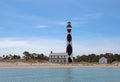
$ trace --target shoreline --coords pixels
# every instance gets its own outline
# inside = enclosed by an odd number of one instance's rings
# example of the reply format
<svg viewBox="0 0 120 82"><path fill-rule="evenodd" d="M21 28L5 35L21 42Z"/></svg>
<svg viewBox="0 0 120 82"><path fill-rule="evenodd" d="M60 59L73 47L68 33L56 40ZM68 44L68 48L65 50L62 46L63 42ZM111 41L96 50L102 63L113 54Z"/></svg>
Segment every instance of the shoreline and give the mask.
<svg viewBox="0 0 120 82"><path fill-rule="evenodd" d="M75 63L71 64L64 64L50 63L30 63L18 62L14 63L4 62L0 62L0 68L120 68L120 63L110 64L96 64L90 63L80 64L78 63L76 64L77 63L73 64Z"/></svg>

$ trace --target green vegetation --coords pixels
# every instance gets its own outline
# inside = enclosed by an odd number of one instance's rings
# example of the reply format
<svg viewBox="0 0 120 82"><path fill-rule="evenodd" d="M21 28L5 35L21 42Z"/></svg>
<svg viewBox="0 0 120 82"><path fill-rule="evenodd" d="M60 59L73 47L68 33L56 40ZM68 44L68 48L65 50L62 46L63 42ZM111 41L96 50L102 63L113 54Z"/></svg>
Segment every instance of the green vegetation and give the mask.
<svg viewBox="0 0 120 82"><path fill-rule="evenodd" d="M29 61L33 60L33 61L37 60L38 62L47 61L49 60L49 58L43 54L39 54L33 53L31 54L27 51L23 52L24 55L23 58L24 59L27 61Z"/></svg>
<svg viewBox="0 0 120 82"><path fill-rule="evenodd" d="M120 54L118 54L106 53L107 54L102 54L98 55L94 54L84 55L79 56L79 55L75 57L77 58L74 58L74 61L77 62L85 62L94 63L99 62L99 58L104 57L106 57L108 59L108 63L111 63L116 61L120 62Z"/></svg>
<svg viewBox="0 0 120 82"><path fill-rule="evenodd" d="M3 57L2 61L13 62L19 61L26 62L45 62L49 60L49 58L43 54L29 53L28 51L24 51L26 52L23 52L23 57L22 57L18 55L13 55L9 54L11 55L5 55L7 56L3 55L2 59Z"/></svg>
<svg viewBox="0 0 120 82"><path fill-rule="evenodd" d="M3 55L2 59L3 57L2 61L5 61L12 62L10 61L14 62L18 61L29 62L48 62L49 61L49 57L45 56L44 54L30 53L28 51L24 51L23 54L23 56L22 57L18 55L14 55L16 54L12 55L11 54L9 55ZM74 60L74 62L83 62L94 63L98 63L99 59L99 58L104 57L106 57L108 59L108 63L117 62L115 61L120 62L120 54L105 53L105 54L96 55L96 54L83 55L79 55L73 58Z"/></svg>

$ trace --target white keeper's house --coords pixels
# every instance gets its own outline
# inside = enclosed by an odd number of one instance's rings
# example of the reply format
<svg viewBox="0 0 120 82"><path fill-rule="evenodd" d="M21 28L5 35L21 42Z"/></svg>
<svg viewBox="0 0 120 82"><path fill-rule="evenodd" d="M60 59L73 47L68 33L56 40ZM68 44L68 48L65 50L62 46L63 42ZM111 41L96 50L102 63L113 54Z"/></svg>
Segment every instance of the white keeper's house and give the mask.
<svg viewBox="0 0 120 82"><path fill-rule="evenodd" d="M51 52L49 56L50 59L49 60L50 62L55 63L67 63L68 61L67 60L68 56L67 53L55 53Z"/></svg>

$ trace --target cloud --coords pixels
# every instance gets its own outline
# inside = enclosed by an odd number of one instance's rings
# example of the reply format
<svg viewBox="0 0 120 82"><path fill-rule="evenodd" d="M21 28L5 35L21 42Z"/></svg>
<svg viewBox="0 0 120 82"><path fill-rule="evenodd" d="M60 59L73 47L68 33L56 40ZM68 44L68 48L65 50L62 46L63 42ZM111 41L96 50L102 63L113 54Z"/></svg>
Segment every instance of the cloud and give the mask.
<svg viewBox="0 0 120 82"><path fill-rule="evenodd" d="M90 39L84 40L80 40L80 42L77 42L76 45L76 49L80 49L75 52L77 53L84 54L88 54L93 53L97 54L108 53L106 52L111 53L120 53L119 49L120 51L120 46L119 48L120 44L120 39L114 38L115 39L111 38L113 39L107 38L92 38ZM77 52L78 51L80 52Z"/></svg>
<svg viewBox="0 0 120 82"><path fill-rule="evenodd" d="M17 47L21 47L28 46L27 42L23 41L10 40L4 40L0 41L0 48L6 48Z"/></svg>
<svg viewBox="0 0 120 82"><path fill-rule="evenodd" d="M96 13L92 13L82 14L77 17L73 17L72 20L74 22L72 22L74 26L87 25L87 24L95 21L101 19L104 15L104 13L98 13L100 12Z"/></svg>
<svg viewBox="0 0 120 82"><path fill-rule="evenodd" d="M8 21L9 27L10 26L14 27L12 26L16 27L14 28L19 27L14 25L19 25L21 27L29 27L34 25L34 27L39 28L45 28L49 26L49 27L53 26L57 26L55 27L60 26L65 26L66 25L66 21L54 20L49 19L43 16L36 15L32 15L24 13L20 13L19 11L19 13L13 10L13 12L7 12L6 14L6 12L2 14L0 14L1 16L11 18L16 18L14 19L19 20L19 22L14 20L13 21L9 21L10 20L2 21L4 22Z"/></svg>
<svg viewBox="0 0 120 82"><path fill-rule="evenodd" d="M42 25L37 25L36 28L41 29L46 28L50 28L54 26L54 28L57 28L61 26L65 27L67 24L68 23L64 21L60 21L56 20L57 21L49 20L45 20L48 21L40 24Z"/></svg>
<svg viewBox="0 0 120 82"><path fill-rule="evenodd" d="M25 51L29 51L31 53L43 53L48 56L50 52L50 51L57 52L66 52L66 40L54 38L48 38L50 37L45 38L39 37L34 38L30 37L32 38L8 38L0 39L0 55L7 54L18 54L23 55L21 54ZM91 39L84 40L80 40L80 41L76 39L74 40L73 41L73 54L74 56L79 55L95 53L95 54L108 53L106 52L113 53L120 53L120 46L119 48L120 44L120 39L104 39L106 38L99 39L95 39L91 38Z"/></svg>
<svg viewBox="0 0 120 82"><path fill-rule="evenodd" d="M89 13L85 14L81 14L79 17L74 17L73 20L76 21L86 20L91 19L99 19L100 18L105 14L101 13Z"/></svg>
<svg viewBox="0 0 120 82"><path fill-rule="evenodd" d="M43 28L47 28L49 26L45 25L39 25L35 28L41 28L39 29Z"/></svg>
<svg viewBox="0 0 120 82"><path fill-rule="evenodd" d="M52 39L48 38L30 38L32 39L28 38L20 38L22 39L18 38L20 39L16 38L3 38L5 39L0 39L0 52L1 50L0 54L2 55L3 54L21 54L21 56L24 51L28 51L32 53L46 53L44 54L49 55L50 51L52 50L54 52L65 52L65 42L62 40L51 38Z"/></svg>
<svg viewBox="0 0 120 82"><path fill-rule="evenodd" d="M49 20L48 24L54 25L65 26L66 25L66 21L54 20ZM68 21L67 20L67 22L68 22Z"/></svg>
<svg viewBox="0 0 120 82"><path fill-rule="evenodd" d="M103 16L103 13L90 13L82 15L84 17L89 18L87 17L92 18L99 18Z"/></svg>
<svg viewBox="0 0 120 82"><path fill-rule="evenodd" d="M7 5L8 6L4 7L4 10L2 10L2 14L1 12L0 15L4 17L5 18L10 18L6 20L7 19L4 19L3 23L7 23L6 22L9 24L6 24L10 27L18 28L18 27L22 28L21 27L25 28L24 27L26 28L32 26L36 28L36 25L38 25L37 28L45 28L49 26L50 27L66 26L66 22L69 22L67 21L62 21L65 19L61 20L57 19L58 20L54 19L54 20L49 17L49 18L46 16L37 15L35 14L36 15L32 14L23 12L21 12L17 10L15 9L17 8L13 8L15 7L11 5L4 2L3 1L4 4L2 5L5 6L6 3ZM29 1L24 1L27 2ZM15 20L10 20L13 19ZM6 10L7 8L7 12Z"/></svg>

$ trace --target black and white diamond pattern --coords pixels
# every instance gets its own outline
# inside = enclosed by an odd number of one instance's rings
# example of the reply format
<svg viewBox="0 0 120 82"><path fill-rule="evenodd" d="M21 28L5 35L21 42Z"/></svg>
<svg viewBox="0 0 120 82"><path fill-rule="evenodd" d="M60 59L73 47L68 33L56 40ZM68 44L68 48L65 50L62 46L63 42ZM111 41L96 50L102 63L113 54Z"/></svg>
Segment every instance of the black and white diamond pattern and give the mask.
<svg viewBox="0 0 120 82"><path fill-rule="evenodd" d="M71 31L72 27L70 22L68 22L67 29L68 34L67 35L67 46L66 51L68 54L68 60L69 64L71 62L73 62L72 49L72 40Z"/></svg>

